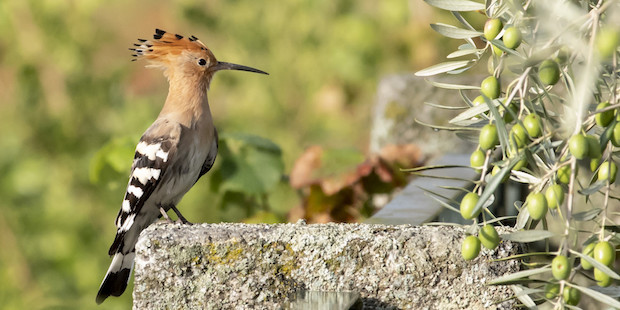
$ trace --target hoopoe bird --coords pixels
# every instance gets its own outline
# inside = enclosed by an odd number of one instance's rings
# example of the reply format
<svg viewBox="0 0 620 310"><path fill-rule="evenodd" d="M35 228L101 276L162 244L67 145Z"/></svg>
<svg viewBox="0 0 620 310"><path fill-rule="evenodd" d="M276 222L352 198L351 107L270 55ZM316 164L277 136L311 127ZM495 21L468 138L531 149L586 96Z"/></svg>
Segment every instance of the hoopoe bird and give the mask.
<svg viewBox="0 0 620 310"><path fill-rule="evenodd" d="M213 123L206 92L216 71L223 70L239 70L267 74L266 72L250 67L218 61L210 50L194 36L186 37L156 29L152 40L140 39L130 50L134 51L134 61L143 58L150 62L148 66L162 69L169 82L169 91L164 105L158 117L143 135L137 145L126 192L116 220L117 231L116 236L109 250L109 254L113 259L97 294L96 301L99 305L109 296L120 296L126 289L133 266L135 255L135 246L141 231L161 217L171 221L166 212L172 209L182 223L189 223L175 207L187 191L213 166L218 150L218 135Z"/></svg>

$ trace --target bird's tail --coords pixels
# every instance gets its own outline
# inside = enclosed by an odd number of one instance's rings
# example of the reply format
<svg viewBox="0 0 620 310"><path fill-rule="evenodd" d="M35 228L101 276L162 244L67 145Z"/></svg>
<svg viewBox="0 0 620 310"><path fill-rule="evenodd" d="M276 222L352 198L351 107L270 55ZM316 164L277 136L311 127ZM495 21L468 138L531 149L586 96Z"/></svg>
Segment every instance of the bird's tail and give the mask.
<svg viewBox="0 0 620 310"><path fill-rule="evenodd" d="M108 296L120 296L125 291L133 268L135 255L135 251L133 248L131 251L125 254L121 253L116 253L106 274L98 292L96 299L97 304L101 304Z"/></svg>

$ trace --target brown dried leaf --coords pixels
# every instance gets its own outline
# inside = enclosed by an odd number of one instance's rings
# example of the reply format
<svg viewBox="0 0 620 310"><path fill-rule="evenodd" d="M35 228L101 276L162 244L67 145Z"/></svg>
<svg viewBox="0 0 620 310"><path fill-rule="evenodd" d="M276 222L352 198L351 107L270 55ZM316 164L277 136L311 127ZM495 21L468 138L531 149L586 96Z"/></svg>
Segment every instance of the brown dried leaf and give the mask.
<svg viewBox="0 0 620 310"><path fill-rule="evenodd" d="M385 160L389 163L397 165L400 167L414 167L418 166L422 163L423 159L422 153L420 149L417 145L411 144L406 144L396 145L390 144L392 145L387 145L380 150L379 156Z"/></svg>
<svg viewBox="0 0 620 310"><path fill-rule="evenodd" d="M293 166L290 176L290 183L292 187L298 189L309 185L315 182L314 175L314 171L320 168L321 164L321 160L323 153L323 149L319 146L311 146L296 160Z"/></svg>
<svg viewBox="0 0 620 310"><path fill-rule="evenodd" d="M371 164L367 161L358 166L356 170L352 171L342 174L328 177L324 179L320 182L322 188L325 194L329 196L333 195L347 187L348 187L359 181L361 178L367 175L372 172L373 168Z"/></svg>
<svg viewBox="0 0 620 310"><path fill-rule="evenodd" d="M386 162L385 160L379 159L376 164L375 167L375 172L379 177L382 182L388 183L392 183L394 180L394 171L391 165Z"/></svg>

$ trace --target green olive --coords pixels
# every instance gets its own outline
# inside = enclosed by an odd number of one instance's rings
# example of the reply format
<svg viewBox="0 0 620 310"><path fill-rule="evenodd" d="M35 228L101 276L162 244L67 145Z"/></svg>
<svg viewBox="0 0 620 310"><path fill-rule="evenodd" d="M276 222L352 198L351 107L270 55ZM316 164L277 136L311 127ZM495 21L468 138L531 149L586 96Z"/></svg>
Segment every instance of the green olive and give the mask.
<svg viewBox="0 0 620 310"><path fill-rule="evenodd" d="M609 180L610 184L614 183L617 175L617 171L618 169L616 165L613 161L604 161L600 166L598 172L598 179L601 180Z"/></svg>
<svg viewBox="0 0 620 310"><path fill-rule="evenodd" d="M557 283L548 283L545 287L545 298L550 299L557 297L560 291L560 285Z"/></svg>
<svg viewBox="0 0 620 310"><path fill-rule="evenodd" d="M580 291L575 288L567 286L564 287L563 296L564 300L566 304L575 306L579 303L581 296L581 295Z"/></svg>
<svg viewBox="0 0 620 310"><path fill-rule="evenodd" d="M566 165L561 167L557 170L557 181L563 184L568 184L570 181L571 174L572 170L570 165Z"/></svg>
<svg viewBox="0 0 620 310"><path fill-rule="evenodd" d="M504 50L502 50L496 46L492 44L491 43L492 50L494 55L498 57L502 56L504 52L502 51Z"/></svg>
<svg viewBox="0 0 620 310"><path fill-rule="evenodd" d="M511 123L514 119L514 115L515 117L518 113L518 109L517 105L511 103L511 104L508 105L506 110L504 112L504 107L500 108L500 111L503 111L503 116L502 114L503 119L506 124Z"/></svg>
<svg viewBox="0 0 620 310"><path fill-rule="evenodd" d="M591 172L595 172L598 167L599 167L600 161L602 159L598 158L592 158L590 161L590 168Z"/></svg>
<svg viewBox="0 0 620 310"><path fill-rule="evenodd" d="M602 271L596 268L594 270L594 277L597 282L597 285L601 287L606 287L610 286L613 282L613 279L608 275Z"/></svg>
<svg viewBox="0 0 620 310"><path fill-rule="evenodd" d="M560 69L558 63L553 60L548 59L542 62L539 67L538 71L539 77L542 83L546 85L552 85L556 84L559 80L560 76Z"/></svg>
<svg viewBox="0 0 620 310"><path fill-rule="evenodd" d="M549 208L554 209L561 205L563 203L564 199L564 191L561 185L557 184L554 184L550 186L546 189L545 196Z"/></svg>
<svg viewBox="0 0 620 310"><path fill-rule="evenodd" d="M481 82L481 93L491 99L495 99L499 97L501 93L501 88L499 80L493 76L490 76L486 78Z"/></svg>
<svg viewBox="0 0 620 310"><path fill-rule="evenodd" d="M473 106L477 106L481 104L485 104L485 101L482 95L480 95L476 97L472 102Z"/></svg>
<svg viewBox="0 0 620 310"><path fill-rule="evenodd" d="M478 171L482 168L484 164L486 159L486 155L485 154L482 150L478 149L472 153L470 157L470 161L471 167L475 168Z"/></svg>
<svg viewBox="0 0 620 310"><path fill-rule="evenodd" d="M572 268L570 262L566 256L562 255L557 255L552 261L552 273L555 279L560 280L564 280L568 278L571 272Z"/></svg>
<svg viewBox="0 0 620 310"><path fill-rule="evenodd" d="M540 220L546 215L548 208L547 200L543 194L538 192L538 193L533 192L529 194L526 200L527 208L528 212L530 213L530 217L535 220Z"/></svg>
<svg viewBox="0 0 620 310"><path fill-rule="evenodd" d="M513 166L511 170L516 170L518 171L527 166L527 157L524 153L518 162ZM511 146L508 150L508 157L511 159L515 157L520 155L519 153L523 151L519 150L518 148L515 152Z"/></svg>
<svg viewBox="0 0 620 310"><path fill-rule="evenodd" d="M522 40L522 36L520 30L515 27L511 27L506 29L503 35L503 41L505 46L511 49L515 49L521 44Z"/></svg>
<svg viewBox="0 0 620 310"><path fill-rule="evenodd" d="M594 249L597 243L593 242L589 244L583 249L582 254L591 257L593 257ZM591 263L584 259L581 259L581 265L584 270L589 270L593 268L593 266Z"/></svg>
<svg viewBox="0 0 620 310"><path fill-rule="evenodd" d="M477 257L479 253L481 248L481 244L479 239L475 236L470 235L465 238L462 244L461 252L462 256L465 260L472 260Z"/></svg>
<svg viewBox="0 0 620 310"><path fill-rule="evenodd" d="M502 169L498 166L493 166L492 170L491 171L492 176L494 176Z"/></svg>
<svg viewBox="0 0 620 310"><path fill-rule="evenodd" d="M528 115L523 119L523 124L530 137L535 138L539 138L542 134L542 126L541 124L540 117L536 114L533 113Z"/></svg>
<svg viewBox="0 0 620 310"><path fill-rule="evenodd" d="M614 110L607 110L609 111L601 112L596 114L595 117L596 124L602 127L606 127L613 121L614 115ZM603 102L599 104L598 104L596 108L597 111L605 108L609 106L609 102Z"/></svg>
<svg viewBox="0 0 620 310"><path fill-rule="evenodd" d="M620 41L620 34L617 29L609 28L602 28L598 33L596 41L596 45L599 55L603 59L609 59L616 51L619 45Z"/></svg>
<svg viewBox="0 0 620 310"><path fill-rule="evenodd" d="M468 220L474 218L478 216L480 212L480 210L477 211L479 212L474 213L474 209L477 203L478 203L479 197L476 193L472 193L470 192L465 195L462 199L460 205L460 211L463 218Z"/></svg>
<svg viewBox="0 0 620 310"><path fill-rule="evenodd" d="M610 140L614 146L619 147L620 147L620 122L617 122L614 126L612 133L611 139Z"/></svg>
<svg viewBox="0 0 620 310"><path fill-rule="evenodd" d="M480 230L479 234L479 238L483 246L488 249L494 249L499 245L500 239L500 238L494 226L490 224L485 224Z"/></svg>
<svg viewBox="0 0 620 310"><path fill-rule="evenodd" d="M557 54L556 60L558 63L563 65L566 64L569 59L571 54L571 50L566 46L562 46L564 47L561 47Z"/></svg>
<svg viewBox="0 0 620 310"><path fill-rule="evenodd" d="M602 264L607 266L611 266L614 262L616 257L615 248L612 244L606 241L601 241L596 244L593 251L593 255L594 259Z"/></svg>
<svg viewBox="0 0 620 310"><path fill-rule="evenodd" d="M525 129L522 125L517 123L512 128L510 132L510 135L511 143L516 143L517 148L520 148L526 145L528 141L528 137L527 133Z"/></svg>
<svg viewBox="0 0 620 310"><path fill-rule="evenodd" d="M501 170L501 167L497 166L493 166L492 170L491 171L491 175L494 176ZM510 174L508 172L501 181L501 183L504 183L509 178Z"/></svg>
<svg viewBox="0 0 620 310"><path fill-rule="evenodd" d="M483 96L482 95L478 95L472 102L472 104L474 107L477 106L482 105L480 104L486 105L486 103ZM480 116L475 116L472 118L476 119L480 119ZM479 113L482 114L487 114L485 113Z"/></svg>
<svg viewBox="0 0 620 310"><path fill-rule="evenodd" d="M503 28L503 24L500 20L496 18L492 18L487 20L484 26L484 31L483 29L484 36L487 40L491 40L495 39L502 29Z"/></svg>
<svg viewBox="0 0 620 310"><path fill-rule="evenodd" d="M486 159L486 156L482 150L478 149L471 153L471 157L469 157L469 162L473 168L479 168L483 166Z"/></svg>
<svg viewBox="0 0 620 310"><path fill-rule="evenodd" d="M582 159L585 158L588 153L588 142L583 134L576 134L570 138L568 142L570 152L574 155L573 156L578 159Z"/></svg>
<svg viewBox="0 0 620 310"><path fill-rule="evenodd" d="M499 144L499 137L497 131L496 124L487 124L481 129L479 137L479 143L482 150L492 149Z"/></svg>

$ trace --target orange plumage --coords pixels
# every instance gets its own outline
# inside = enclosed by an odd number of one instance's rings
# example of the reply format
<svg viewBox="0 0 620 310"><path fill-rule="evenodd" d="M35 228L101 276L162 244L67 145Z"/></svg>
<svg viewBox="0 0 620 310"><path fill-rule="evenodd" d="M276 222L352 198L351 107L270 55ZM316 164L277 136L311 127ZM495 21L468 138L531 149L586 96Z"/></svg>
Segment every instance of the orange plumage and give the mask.
<svg viewBox="0 0 620 310"><path fill-rule="evenodd" d="M173 34L157 28L152 40L139 39L139 43L134 44L135 48L129 48L135 52L133 61L143 58L150 62L149 67L158 67L164 70L167 77L170 77L170 68L183 68L185 63L197 61L196 62L202 61L206 62L199 67L192 66L191 68L197 73L205 73L210 70L195 70L199 68L206 69L217 63L216 58L203 42L193 35L188 37L177 34Z"/></svg>

